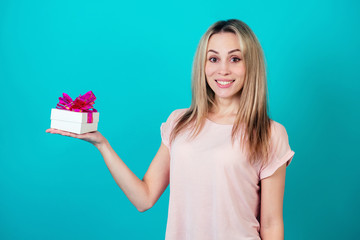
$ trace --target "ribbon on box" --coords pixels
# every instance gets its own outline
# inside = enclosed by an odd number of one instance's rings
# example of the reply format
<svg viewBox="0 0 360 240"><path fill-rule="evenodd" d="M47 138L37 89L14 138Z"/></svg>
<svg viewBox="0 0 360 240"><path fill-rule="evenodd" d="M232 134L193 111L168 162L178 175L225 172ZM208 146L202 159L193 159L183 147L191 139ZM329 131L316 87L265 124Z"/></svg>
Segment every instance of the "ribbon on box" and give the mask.
<svg viewBox="0 0 360 240"><path fill-rule="evenodd" d="M96 98L92 91L90 91L85 94L78 97L74 100L67 94L63 92L63 97L59 97L59 102L56 107L58 109L62 109L77 112L88 112L87 123L92 123L93 121L93 112L97 112L97 111L93 106L94 102Z"/></svg>

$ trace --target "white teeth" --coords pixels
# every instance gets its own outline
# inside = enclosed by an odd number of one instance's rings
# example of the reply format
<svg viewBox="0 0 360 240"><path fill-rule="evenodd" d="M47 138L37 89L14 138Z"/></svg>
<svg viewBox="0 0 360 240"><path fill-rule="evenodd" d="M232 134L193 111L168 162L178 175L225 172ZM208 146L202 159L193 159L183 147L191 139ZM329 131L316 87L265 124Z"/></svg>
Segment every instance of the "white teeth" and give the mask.
<svg viewBox="0 0 360 240"><path fill-rule="evenodd" d="M217 81L219 84L224 85L228 85L228 84L232 83L232 81L228 82L230 81Z"/></svg>

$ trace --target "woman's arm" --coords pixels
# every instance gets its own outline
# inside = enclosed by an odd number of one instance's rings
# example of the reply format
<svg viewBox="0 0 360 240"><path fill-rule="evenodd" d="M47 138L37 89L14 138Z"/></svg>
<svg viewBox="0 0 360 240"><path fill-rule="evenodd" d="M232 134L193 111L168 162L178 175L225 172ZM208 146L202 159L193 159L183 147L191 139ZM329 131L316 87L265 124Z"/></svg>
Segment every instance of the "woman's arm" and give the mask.
<svg viewBox="0 0 360 240"><path fill-rule="evenodd" d="M277 169L275 173L269 177L265 178L261 180L261 199L260 222L260 234L262 240L284 240L283 208L283 200L285 185L286 163Z"/></svg>
<svg viewBox="0 0 360 240"><path fill-rule="evenodd" d="M48 129L47 132L81 139L91 143L98 148L103 157L106 164L115 181L134 206L141 212L144 212L153 206L169 184L170 155L167 147L162 143L157 153L149 167L142 181L130 170L116 153L105 138L99 132L95 132L82 134L76 134L54 129Z"/></svg>
<svg viewBox="0 0 360 240"><path fill-rule="evenodd" d="M156 202L169 184L169 164L170 158L168 150L166 146L162 144L159 149L144 177L142 181L129 169L112 148L108 142L107 142L97 147L100 151L109 170L117 184L135 207L141 212L143 212L151 208Z"/></svg>

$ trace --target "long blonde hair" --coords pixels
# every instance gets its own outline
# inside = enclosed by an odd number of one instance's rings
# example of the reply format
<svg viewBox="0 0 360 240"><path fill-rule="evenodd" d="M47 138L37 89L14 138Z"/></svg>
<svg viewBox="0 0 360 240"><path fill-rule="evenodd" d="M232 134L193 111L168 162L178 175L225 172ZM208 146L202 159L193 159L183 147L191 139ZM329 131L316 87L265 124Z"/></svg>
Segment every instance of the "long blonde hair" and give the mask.
<svg viewBox="0 0 360 240"><path fill-rule="evenodd" d="M240 47L243 54L246 69L244 85L240 92L240 103L239 107L232 130L231 138L233 143L240 134L240 125L245 125L245 134L241 134L241 147L246 147L248 155L248 159L252 164L256 162L267 163L269 155L270 119L268 115L267 96L267 88L265 62L262 48L254 33L244 22L235 19L231 19L226 21L219 21L210 26L200 41L194 58L192 74L192 100L190 108L179 118L170 136L170 141L173 141L178 134L188 128L192 129L192 137L196 137L204 126L206 117L211 109L215 104L215 94L207 83L205 74L206 52L209 40L212 35L223 32L230 32L236 34L240 42Z"/></svg>

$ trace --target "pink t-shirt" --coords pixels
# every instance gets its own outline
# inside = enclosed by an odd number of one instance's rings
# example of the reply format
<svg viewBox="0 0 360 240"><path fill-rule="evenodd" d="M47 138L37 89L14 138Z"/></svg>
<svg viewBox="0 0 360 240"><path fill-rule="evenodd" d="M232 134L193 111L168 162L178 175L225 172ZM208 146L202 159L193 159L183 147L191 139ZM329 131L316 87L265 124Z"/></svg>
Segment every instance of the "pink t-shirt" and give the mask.
<svg viewBox="0 0 360 240"><path fill-rule="evenodd" d="M179 109L172 112L165 123L160 126L162 141L168 148L170 152L170 195L166 235L166 240L231 240L235 239L248 240L260 239L259 213L260 209L260 180L270 176L284 163L290 164L294 154L289 145L287 132L281 124L272 120L272 133L271 137L272 151L269 165L265 166L252 166L245 158L238 139L232 146L231 135L232 125L219 124L207 119L203 129L195 139L191 140L187 139L190 133L189 131L184 132L177 136L169 146L169 137L176 120L188 109Z"/></svg>

